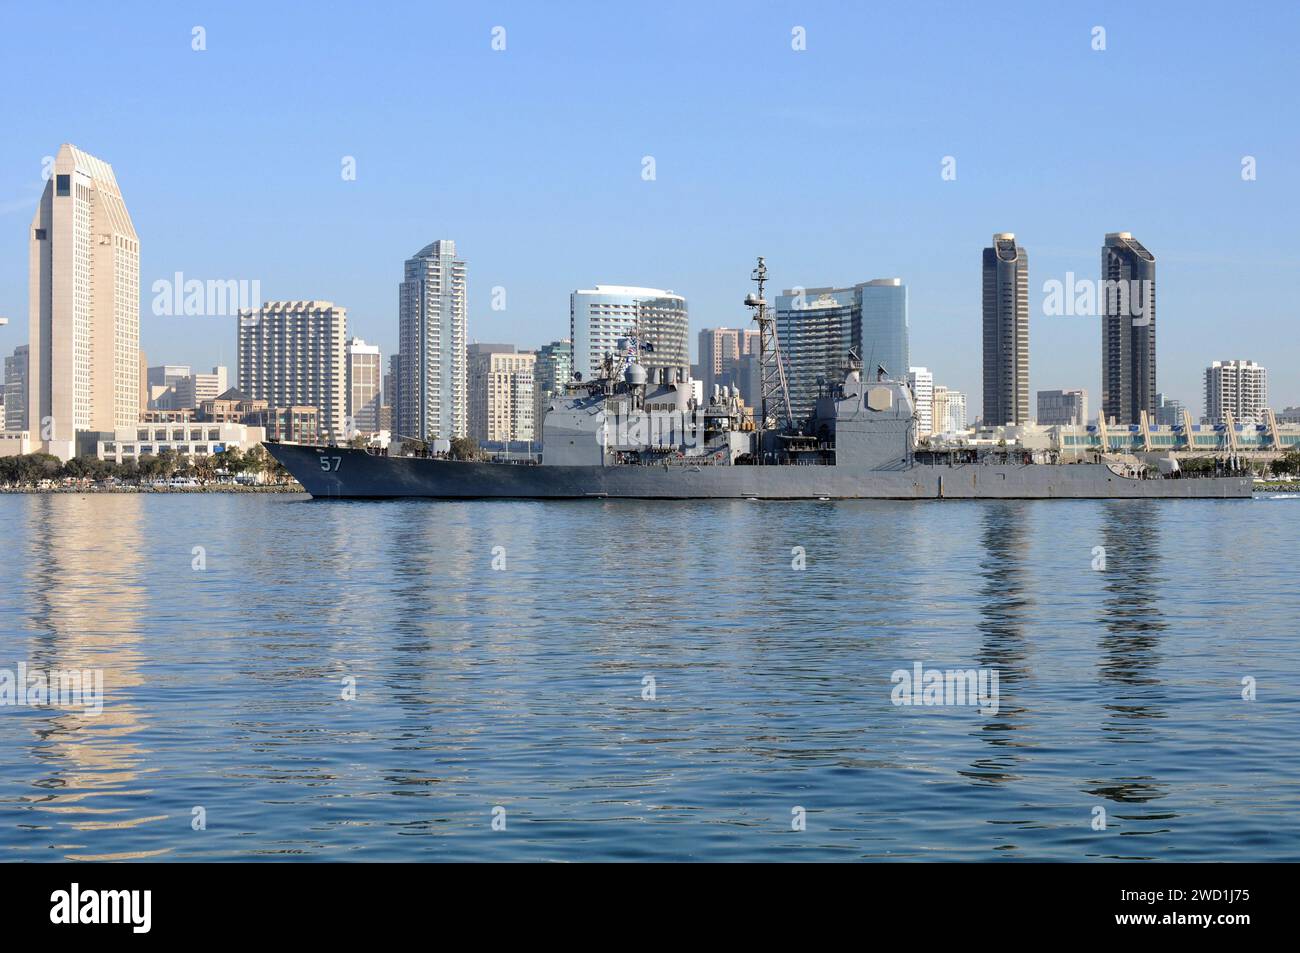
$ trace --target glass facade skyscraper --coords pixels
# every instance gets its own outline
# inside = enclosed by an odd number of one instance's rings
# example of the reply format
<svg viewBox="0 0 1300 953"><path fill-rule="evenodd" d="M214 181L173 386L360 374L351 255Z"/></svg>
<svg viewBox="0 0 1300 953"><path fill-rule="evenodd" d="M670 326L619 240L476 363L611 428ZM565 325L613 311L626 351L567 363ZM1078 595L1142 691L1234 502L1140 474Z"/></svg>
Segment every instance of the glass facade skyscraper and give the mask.
<svg viewBox="0 0 1300 953"><path fill-rule="evenodd" d="M873 378L878 366L883 366L890 377L906 381L910 366L907 288L898 277L868 281L844 288L825 287L787 290L776 298L776 323L778 336L786 363L793 415L797 421L811 414L821 384L838 378L851 348L856 348L862 360L864 373Z"/></svg>

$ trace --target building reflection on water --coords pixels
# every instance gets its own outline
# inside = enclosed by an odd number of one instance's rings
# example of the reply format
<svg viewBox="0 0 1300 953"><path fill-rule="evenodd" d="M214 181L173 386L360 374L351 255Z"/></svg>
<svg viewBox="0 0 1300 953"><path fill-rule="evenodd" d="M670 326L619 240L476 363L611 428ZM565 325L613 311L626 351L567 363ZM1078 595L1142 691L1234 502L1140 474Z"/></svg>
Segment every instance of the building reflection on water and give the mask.
<svg viewBox="0 0 1300 953"><path fill-rule="evenodd" d="M148 750L136 738L147 725L132 694L142 686L139 620L148 610L141 562L142 501L135 495L96 496L36 494L26 498L26 526L17 537L26 541L23 564L30 632L25 659L31 670L101 670L103 674L103 711L94 716L77 709L37 708L22 722L32 730L29 767L34 769L27 806L33 812L32 827L53 827L58 848L72 859L125 859L167 851L112 851L113 831L161 821L163 817L141 809L147 800Z"/></svg>
<svg viewBox="0 0 1300 953"><path fill-rule="evenodd" d="M1168 717L1168 699L1159 674L1163 633L1168 627L1160 608L1159 595L1170 581L1162 570L1160 507L1111 500L1103 505L1099 537L1106 552L1104 595L1099 604L1098 622L1102 631L1098 644L1097 673L1107 701L1103 705L1105 720L1099 725L1102 741L1125 744L1158 741L1160 722ZM1117 802L1140 803L1167 796L1155 778L1145 773L1096 781L1087 793Z"/></svg>
<svg viewBox="0 0 1300 953"><path fill-rule="evenodd" d="M979 618L977 625L981 638L977 659L978 667L999 672L1000 707L995 715L982 716L978 736L999 750L994 756L978 759L962 775L985 782L1018 781L1016 770L1027 759L1015 749L1028 747L1030 742L1021 735L1029 726L1030 709L1024 706L1017 691L1029 677L1027 663L1029 645L1024 621L1034 608L1029 591L1028 558L1030 505L1020 501L992 501L982 504L980 538L983 555L980 563Z"/></svg>

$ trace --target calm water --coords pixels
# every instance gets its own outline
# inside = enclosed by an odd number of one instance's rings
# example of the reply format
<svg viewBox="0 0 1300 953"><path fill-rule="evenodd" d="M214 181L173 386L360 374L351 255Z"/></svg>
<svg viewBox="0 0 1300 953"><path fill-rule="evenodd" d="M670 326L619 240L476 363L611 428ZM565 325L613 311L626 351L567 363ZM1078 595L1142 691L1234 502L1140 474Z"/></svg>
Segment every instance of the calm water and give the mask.
<svg viewBox="0 0 1300 953"><path fill-rule="evenodd" d="M0 707L0 860L147 858L203 860L299 857L321 860L834 859L1300 860L1300 659L1295 565L1300 500L956 503L316 502L285 496L0 496L5 579L0 589L0 669L102 668L106 701L101 715L27 706ZM894 706L890 673L914 665L999 671L999 709ZM1106 570L1092 570L1094 546L1106 547ZM1256 678L1257 699L1242 700L1244 677ZM806 570L791 569L795 546L806 550ZM206 830L192 830L194 807L206 810ZM1096 807L1105 808L1107 829L1092 830ZM806 830L792 830L795 808L806 810ZM505 830L492 830L496 806L504 808ZM654 699L642 699L644 677L654 677ZM207 569L191 568L201 545Z"/></svg>

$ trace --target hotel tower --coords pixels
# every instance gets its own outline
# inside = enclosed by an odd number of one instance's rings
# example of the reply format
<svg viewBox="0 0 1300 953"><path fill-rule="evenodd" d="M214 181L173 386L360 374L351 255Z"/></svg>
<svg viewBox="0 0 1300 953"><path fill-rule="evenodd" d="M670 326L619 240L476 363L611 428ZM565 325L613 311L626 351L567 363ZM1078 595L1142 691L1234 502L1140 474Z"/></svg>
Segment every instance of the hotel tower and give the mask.
<svg viewBox="0 0 1300 953"><path fill-rule="evenodd" d="M65 459L75 455L77 431L108 431L136 424L140 409L139 302L139 242L110 164L68 144L61 145L31 225L29 268L29 427L43 449Z"/></svg>

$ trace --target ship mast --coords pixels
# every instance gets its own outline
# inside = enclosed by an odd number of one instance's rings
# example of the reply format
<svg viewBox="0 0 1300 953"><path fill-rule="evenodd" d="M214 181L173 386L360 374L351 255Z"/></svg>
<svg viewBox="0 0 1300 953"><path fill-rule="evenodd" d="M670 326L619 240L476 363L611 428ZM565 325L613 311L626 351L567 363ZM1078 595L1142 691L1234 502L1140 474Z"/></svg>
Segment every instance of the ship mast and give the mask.
<svg viewBox="0 0 1300 953"><path fill-rule="evenodd" d="M783 411L783 424L787 430L793 430L793 419L786 376L774 319L768 312L764 293L767 271L764 259L761 255L751 277L758 285L757 297L752 292L745 297L744 305L754 310L754 319L760 331L760 414L757 423L758 459L762 460L764 431L777 427L776 412Z"/></svg>

